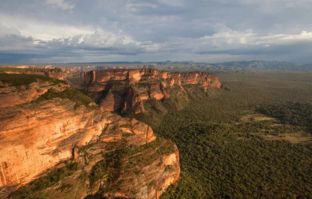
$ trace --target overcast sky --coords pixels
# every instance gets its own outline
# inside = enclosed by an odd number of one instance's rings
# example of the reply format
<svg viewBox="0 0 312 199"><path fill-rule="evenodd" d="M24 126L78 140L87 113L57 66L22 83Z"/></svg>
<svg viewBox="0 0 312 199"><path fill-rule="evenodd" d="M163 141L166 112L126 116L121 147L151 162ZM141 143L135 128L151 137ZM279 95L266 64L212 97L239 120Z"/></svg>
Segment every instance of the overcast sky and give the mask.
<svg viewBox="0 0 312 199"><path fill-rule="evenodd" d="M0 63L85 62L114 61L187 61L216 62L246 60L271 60L292 61L302 63L312 62L312 0L149 0L29 0L0 0Z"/></svg>

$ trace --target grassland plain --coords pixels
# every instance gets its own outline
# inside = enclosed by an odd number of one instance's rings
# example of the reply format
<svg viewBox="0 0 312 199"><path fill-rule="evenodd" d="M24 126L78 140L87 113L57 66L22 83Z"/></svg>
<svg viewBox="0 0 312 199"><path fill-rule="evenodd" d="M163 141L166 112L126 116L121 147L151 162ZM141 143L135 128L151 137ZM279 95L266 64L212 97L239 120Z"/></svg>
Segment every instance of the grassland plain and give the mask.
<svg viewBox="0 0 312 199"><path fill-rule="evenodd" d="M177 143L180 152L181 160L182 178L176 186L171 187L161 198L274 198L312 198L312 150L310 126L305 125L312 123L310 114L312 101L312 73L296 73L258 72L256 73L222 73L218 74L224 84L223 89L219 91L213 90L206 94L198 93L184 109L179 111L169 111L159 124L154 124L154 128L159 135L170 139ZM289 136L294 136L297 140L293 142ZM297 139L302 135L305 139Z"/></svg>

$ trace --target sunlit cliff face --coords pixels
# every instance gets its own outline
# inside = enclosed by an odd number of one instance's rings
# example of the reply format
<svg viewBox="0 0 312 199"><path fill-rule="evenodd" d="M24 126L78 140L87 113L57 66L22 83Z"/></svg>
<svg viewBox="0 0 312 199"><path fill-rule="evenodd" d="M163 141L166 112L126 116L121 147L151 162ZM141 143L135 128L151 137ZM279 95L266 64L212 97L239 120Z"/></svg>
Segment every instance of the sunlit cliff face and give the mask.
<svg viewBox="0 0 312 199"><path fill-rule="evenodd" d="M48 173L68 165L68 162L78 164L77 169L54 184L43 184L43 190L51 191L62 196L62 192L58 192L57 185L64 182L72 181L73 190L68 190L69 194L76 190L75 186L80 186L78 195L83 198L90 194L100 193L104 197L147 198L158 198L171 185L177 182L180 176L179 153L175 144L167 140L156 137L151 127L137 120L118 116L117 114L108 112L101 109L89 98L73 88L65 82L36 74L29 74L34 71L27 69L27 74L13 73L3 73L6 77L0 80L0 120L0 185L1 197L6 197L20 187L28 187L30 182L40 180ZM91 177L83 178L76 178L82 175L93 176L93 168L107 159L105 154L116 153L123 150L122 156L118 156L118 162L106 167L108 175L114 175L114 179L107 180L105 176L91 183ZM131 82L139 82L141 77L139 73L133 71L131 75ZM103 192L104 187L110 187L110 191ZM28 78L21 81L15 80L20 77ZM140 177L136 174L140 172Z"/></svg>
<svg viewBox="0 0 312 199"><path fill-rule="evenodd" d="M173 73L151 69L134 70L122 69L117 70L91 71L83 74L84 86L86 90L100 105L104 110L113 111L123 110L127 112L132 111L136 113L144 112L143 103L149 100L156 100L158 101L170 98L170 94L172 89L176 88L182 91L185 90L183 86L191 85L195 85L204 89L204 90L221 88L222 85L218 78L207 73L203 72Z"/></svg>

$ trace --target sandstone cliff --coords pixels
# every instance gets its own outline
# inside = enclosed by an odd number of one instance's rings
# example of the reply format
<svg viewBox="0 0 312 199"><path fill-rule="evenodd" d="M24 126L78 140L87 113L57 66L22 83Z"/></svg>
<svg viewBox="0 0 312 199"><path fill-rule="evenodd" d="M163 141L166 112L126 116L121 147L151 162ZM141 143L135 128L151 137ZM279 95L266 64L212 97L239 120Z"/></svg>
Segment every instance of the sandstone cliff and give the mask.
<svg viewBox="0 0 312 199"><path fill-rule="evenodd" d="M180 176L179 159L179 154L176 146L172 142L158 138L154 135L153 130L147 125L134 119L123 118L113 113L101 110L84 96L76 91L69 88L68 84L61 82L45 81L40 77L33 77L26 85L22 85L18 82L0 76L0 92L1 96L0 123L0 197L8 197L11 192L10 198L82 198L95 196L111 198L158 198L169 185L176 183ZM138 76L133 75L133 81L137 81Z"/></svg>
<svg viewBox="0 0 312 199"><path fill-rule="evenodd" d="M172 95L177 89L180 96L186 93L186 87L194 85L201 87L204 91L213 88L221 88L222 85L218 78L207 73L202 72L173 73L151 69L114 69L112 70L96 70L83 73L82 76L84 83L83 85L85 89L94 100L106 111L127 112L135 113L136 114L145 112L144 105L145 102L154 100L161 101L172 98Z"/></svg>
<svg viewBox="0 0 312 199"><path fill-rule="evenodd" d="M35 100L45 93L49 90L52 89L58 92L64 91L65 89L69 88L69 85L64 83L58 83L56 84L55 82L45 81L41 79L35 79L32 83L19 85L18 86L14 85L11 85L4 81L2 82L0 78L0 108L10 107L28 103ZM18 75L13 75L12 78L24 78Z"/></svg>

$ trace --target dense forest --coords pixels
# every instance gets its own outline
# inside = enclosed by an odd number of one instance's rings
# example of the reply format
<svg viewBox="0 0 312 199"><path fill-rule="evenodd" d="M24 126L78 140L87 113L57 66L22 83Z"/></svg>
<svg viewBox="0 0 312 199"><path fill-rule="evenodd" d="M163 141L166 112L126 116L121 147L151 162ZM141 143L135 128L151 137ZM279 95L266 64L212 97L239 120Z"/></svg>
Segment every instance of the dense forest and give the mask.
<svg viewBox="0 0 312 199"><path fill-rule="evenodd" d="M238 73L234 74L221 74L224 84L224 90L212 90L207 93L197 91L195 95L190 94L191 100L185 108L179 111L171 110L163 117L160 123L151 123L158 134L174 141L178 146L181 158L182 178L177 185L170 188L168 192L164 194L162 198L290 198L312 198L312 140L309 133L311 129L312 97L312 87L311 83L312 75L308 74L261 73L255 74Z"/></svg>
<svg viewBox="0 0 312 199"><path fill-rule="evenodd" d="M312 129L312 104L307 103L301 104L303 103L294 103L290 102L285 104L279 105L261 105L257 107L257 111L267 115L269 115L278 119L283 123L288 124L296 125L300 126L304 128L311 133Z"/></svg>

